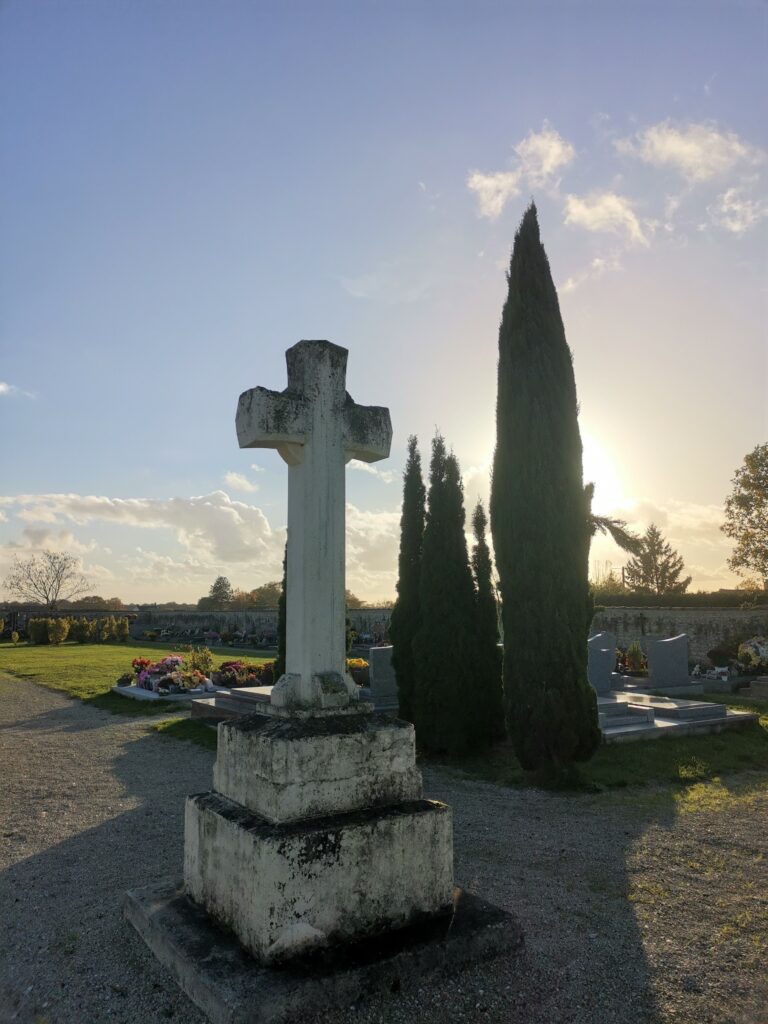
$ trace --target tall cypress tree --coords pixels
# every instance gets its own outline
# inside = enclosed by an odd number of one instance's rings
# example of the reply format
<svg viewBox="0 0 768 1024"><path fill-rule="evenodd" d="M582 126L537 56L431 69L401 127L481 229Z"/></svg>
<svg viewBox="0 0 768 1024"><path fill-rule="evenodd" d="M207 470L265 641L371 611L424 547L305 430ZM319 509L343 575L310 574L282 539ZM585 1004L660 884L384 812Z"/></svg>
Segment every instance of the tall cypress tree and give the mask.
<svg viewBox="0 0 768 1024"><path fill-rule="evenodd" d="M462 489L458 464L454 456L446 454L443 438L439 434L433 439L428 506L424 534L420 583L421 624L413 643L416 677L413 705L417 739L422 747L433 752L461 753L483 744L482 716L473 691L476 655L475 622L475 595L464 532L465 520Z"/></svg>
<svg viewBox="0 0 768 1024"><path fill-rule="evenodd" d="M480 702L485 734L489 743L502 738L505 732L502 687L502 657L498 643L499 639L497 610L492 578L492 566L490 552L486 540L487 518L482 503L478 500L472 519L475 541L472 554L472 567L476 590L476 615L477 667L474 697Z"/></svg>
<svg viewBox="0 0 768 1024"><path fill-rule="evenodd" d="M413 651L413 639L421 623L419 590L420 586L422 549L425 518L425 488L422 477L421 461L416 435L408 437L408 454L404 477L397 599L392 612L389 631L393 647L392 658L397 680L400 718L413 722L413 696L415 684L415 673Z"/></svg>
<svg viewBox="0 0 768 1024"><path fill-rule="evenodd" d="M568 347L547 256L541 243L535 205L530 204L516 234L508 278L509 288L499 331L497 434L491 497L491 525L501 592L504 640L503 676L508 727L519 762L527 769L550 768L563 772L575 761L589 760L600 742L595 695L586 678L587 638L592 606L588 584L588 559L591 527L588 493L582 483L582 448L577 418L578 409L571 353Z"/></svg>

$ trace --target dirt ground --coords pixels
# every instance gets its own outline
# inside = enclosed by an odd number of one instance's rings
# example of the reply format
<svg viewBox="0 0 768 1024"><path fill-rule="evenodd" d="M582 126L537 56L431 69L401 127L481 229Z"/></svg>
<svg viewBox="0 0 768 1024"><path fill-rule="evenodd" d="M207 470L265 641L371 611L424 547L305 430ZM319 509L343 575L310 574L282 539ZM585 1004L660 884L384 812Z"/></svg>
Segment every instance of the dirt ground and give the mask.
<svg viewBox="0 0 768 1024"><path fill-rule="evenodd" d="M447 977L431 977L416 991L369 1001L319 1017L325 1024L474 1021L522 1024L658 1022L662 1024L768 1024L768 778L747 773L681 790L637 787L600 795L555 796L531 789L505 789L429 767L425 773L425 793L453 806L457 883L518 914L525 932L525 950ZM210 787L213 754L196 746L152 733L150 721L110 715L29 683L0 678L0 1024L100 1024L106 1022L203 1024L203 1019L120 916L123 891L157 877L181 874L183 796Z"/></svg>

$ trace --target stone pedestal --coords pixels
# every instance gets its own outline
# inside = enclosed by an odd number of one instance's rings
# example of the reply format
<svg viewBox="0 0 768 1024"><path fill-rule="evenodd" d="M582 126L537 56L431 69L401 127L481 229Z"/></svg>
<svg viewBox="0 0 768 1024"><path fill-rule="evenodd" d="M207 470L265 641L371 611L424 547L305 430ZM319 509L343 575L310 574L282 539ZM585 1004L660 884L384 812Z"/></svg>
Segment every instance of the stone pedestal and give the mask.
<svg viewBox="0 0 768 1024"><path fill-rule="evenodd" d="M453 890L451 811L446 805L422 799L421 775L416 768L413 726L379 714L362 713L296 718L257 714L221 724L213 791L189 797L186 808L184 877L187 894L219 923L232 930L244 947L260 962L267 964L313 950L408 926L423 919L451 913Z"/></svg>

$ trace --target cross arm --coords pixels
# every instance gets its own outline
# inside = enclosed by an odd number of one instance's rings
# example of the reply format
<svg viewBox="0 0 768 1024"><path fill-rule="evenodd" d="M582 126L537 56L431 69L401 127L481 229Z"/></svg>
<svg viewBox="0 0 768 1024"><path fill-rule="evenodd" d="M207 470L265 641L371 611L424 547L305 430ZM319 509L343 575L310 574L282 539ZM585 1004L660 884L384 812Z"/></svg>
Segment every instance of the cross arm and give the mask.
<svg viewBox="0 0 768 1024"><path fill-rule="evenodd" d="M344 410L343 442L346 455L364 462L376 462L389 456L392 437L392 429L389 409L382 407L357 405L347 394Z"/></svg>
<svg viewBox="0 0 768 1024"><path fill-rule="evenodd" d="M285 445L304 444L306 437L306 408L303 398L288 391L279 392L257 387L242 393L239 399L236 417L236 427L239 446L243 448L280 448Z"/></svg>

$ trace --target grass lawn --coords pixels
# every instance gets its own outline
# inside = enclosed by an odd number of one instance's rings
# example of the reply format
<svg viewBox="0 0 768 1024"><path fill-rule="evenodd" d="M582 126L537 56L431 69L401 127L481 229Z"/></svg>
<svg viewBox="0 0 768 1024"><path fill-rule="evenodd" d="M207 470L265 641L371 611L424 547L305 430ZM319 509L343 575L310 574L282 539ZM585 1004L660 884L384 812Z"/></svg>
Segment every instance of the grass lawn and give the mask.
<svg viewBox="0 0 768 1024"><path fill-rule="evenodd" d="M733 710L747 710L760 715L759 724L718 734L675 738L671 737L623 744L603 744L590 762L580 767L580 784L586 789L624 787L649 784L670 783L689 785L716 778L721 774L746 770L768 772L768 702L746 701L732 695L706 694L699 699L725 704ZM533 780L520 767L510 745L503 744L482 755L440 763L470 776L503 785L530 785Z"/></svg>
<svg viewBox="0 0 768 1024"><path fill-rule="evenodd" d="M130 642L128 643L87 644L65 643L59 646L18 644L17 648L8 643L0 644L0 671L21 679L26 679L113 712L136 715L169 715L169 703L135 701L110 692L119 675L131 670L131 661L137 657L146 657L157 660L165 654L180 650L171 645L155 643ZM259 655L250 650L228 648L213 655L216 667L223 662L240 658L254 664L272 659Z"/></svg>

